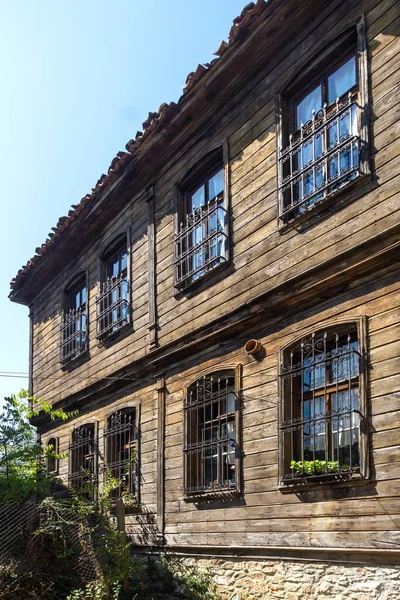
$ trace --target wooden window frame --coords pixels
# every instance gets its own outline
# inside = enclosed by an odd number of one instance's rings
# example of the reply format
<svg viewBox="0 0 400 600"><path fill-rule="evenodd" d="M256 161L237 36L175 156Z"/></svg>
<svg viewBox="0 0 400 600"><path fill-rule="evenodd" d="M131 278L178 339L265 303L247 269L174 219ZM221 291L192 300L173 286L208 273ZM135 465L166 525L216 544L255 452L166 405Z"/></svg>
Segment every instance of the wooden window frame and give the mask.
<svg viewBox="0 0 400 600"><path fill-rule="evenodd" d="M241 393L242 383L242 364L220 364L202 371L189 381L184 387L184 420L183 461L183 497L185 501L190 502L206 501L210 499L223 500L239 496L241 495L243 487L242 460L242 421L241 417L242 407ZM216 487L212 486L199 489L189 489L188 482L189 478L188 473L189 468L188 457L190 455L189 436L188 432L191 425L190 419L191 417L188 410L188 399L191 388L204 378L214 376L228 376L234 379L235 408L233 420L235 427L235 440L234 444L235 460L235 482L233 486L223 486L223 484ZM195 428L199 427L199 424L195 424ZM205 457L201 457L202 462Z"/></svg>
<svg viewBox="0 0 400 600"><path fill-rule="evenodd" d="M277 148L278 163L277 170L278 204L278 230L282 232L288 228L301 222L316 214L319 214L335 206L341 206L351 200L348 192L362 184L365 178L371 175L369 140L370 112L369 103L369 81L366 30L365 18L363 14L359 19L350 23L344 31L335 33L330 39L324 39L315 50L313 58L307 57L307 62L297 65L295 73L291 75L282 92L276 96ZM306 96L323 78L313 75L316 69L324 71L325 79L343 64L353 55L356 55L357 97L354 101L358 107L357 113L358 143L358 171L354 177L335 188L329 189L329 184L325 183L327 188L322 198L317 198L309 206L306 198L296 206L305 205L304 210L299 211L294 204L285 206L282 190L284 186L283 163L280 158L288 151L289 134L296 132L295 119L295 103Z"/></svg>
<svg viewBox="0 0 400 600"><path fill-rule="evenodd" d="M124 232L113 239L102 252L98 265L98 274L96 304L96 336L99 341L104 341L113 339L132 325L132 318L131 261L131 232L129 226ZM126 318L121 319L123 321L115 330L116 322L112 321L105 327L101 325L108 319L107 315L110 311L111 303L105 299L115 290L118 289L125 280L127 287L126 297L122 298L122 287L118 293L121 301L116 309L122 313L122 310L126 309ZM125 269L116 276L110 276L109 267L113 258L126 249L127 258L127 265ZM108 307L104 308L104 302L109 303Z"/></svg>
<svg viewBox="0 0 400 600"><path fill-rule="evenodd" d="M135 468L133 478L134 491L129 491L135 495L136 504L140 504L140 413L141 405L137 402L128 402L115 407L105 415L103 433L104 461L103 469L104 473L104 481L107 481L107 472L109 460L108 444L107 441L109 428L108 424L110 419L119 412L135 411L134 426L136 437L134 441L134 445L136 454L134 464L135 462Z"/></svg>
<svg viewBox="0 0 400 600"><path fill-rule="evenodd" d="M85 497L91 502L96 501L97 496L98 474L99 464L98 457L99 424L97 420L90 420L77 424L73 429L70 436L70 440L68 456L68 487L74 487L73 483L74 479L80 479L78 475L80 471L72 471L72 468L74 460L74 435L78 430L82 430L85 428L92 428L93 432L93 467L90 473L92 477L91 484L91 490L85 493ZM76 489L77 492L79 496L79 488ZM82 475L82 480L85 478Z"/></svg>
<svg viewBox="0 0 400 600"><path fill-rule="evenodd" d="M231 237L229 178L229 157L228 140L226 139L220 143L206 153L191 164L185 177L174 186L174 281L175 295L187 290L197 287L228 266L231 259ZM221 169L224 174L224 187L222 199L218 206L225 211L224 230L220 233L224 236L225 250L224 255L219 255L220 262L214 265L205 261L204 268L197 269L204 272L194 279L195 272L190 274L183 272L188 270L184 256L190 261L190 250L195 246L191 245L183 251L185 232L190 230L190 225L182 225L189 214L188 204L190 195L203 184L207 187L207 182ZM205 222L208 223L207 213L205 210Z"/></svg>
<svg viewBox="0 0 400 600"><path fill-rule="evenodd" d="M59 454L59 437L52 435L47 439L45 443L45 447L49 446L50 444L53 445L53 451L57 454ZM59 460L58 458L54 458L54 464L55 468L53 469L49 469L49 457L46 456L46 474L51 475L58 475L59 471ZM53 442L54 439L54 444Z"/></svg>
<svg viewBox="0 0 400 600"><path fill-rule="evenodd" d="M339 478L334 472L331 477L324 475L323 479L327 485L351 485L358 481L365 481L369 479L369 434L368 427L369 411L367 393L368 387L367 320L365 316L350 316L330 320L315 324L312 328L304 330L301 334L293 338L286 344L278 350L277 358L279 367L278 383L279 387L279 407L278 412L279 434L279 467L278 486L282 489L288 489L307 486L321 485L321 481L317 476L310 477L304 476L296 480L284 479L288 472L285 466L285 442L283 428L288 400L285 396L284 371L288 352L303 340L325 331L332 332L337 328L341 331L357 331L359 362L358 385L359 395L359 445L360 461L359 472L354 472ZM326 388L332 388L328 394L336 393L337 389L332 384ZM297 432L297 436L302 435Z"/></svg>
<svg viewBox="0 0 400 600"><path fill-rule="evenodd" d="M89 349L89 296L88 275L88 271L82 271L72 279L65 288L62 295L62 305L60 335L60 362L63 368L78 363L88 355ZM86 321L86 326L84 331L86 335L86 339L85 343L78 347L77 353L69 353L66 357L64 352L65 346L69 342L65 340L65 330L76 321L82 319L82 315ZM84 288L86 292L86 301L76 310L72 307L71 298L77 291L81 292ZM69 320L71 325L67 325ZM85 308L82 310L82 305Z"/></svg>

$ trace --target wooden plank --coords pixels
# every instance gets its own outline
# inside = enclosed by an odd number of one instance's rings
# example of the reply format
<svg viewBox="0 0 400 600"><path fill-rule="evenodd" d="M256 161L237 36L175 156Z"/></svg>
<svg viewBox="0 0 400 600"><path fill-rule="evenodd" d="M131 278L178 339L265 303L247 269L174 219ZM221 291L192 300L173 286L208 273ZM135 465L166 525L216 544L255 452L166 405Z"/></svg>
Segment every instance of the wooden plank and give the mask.
<svg viewBox="0 0 400 600"><path fill-rule="evenodd" d="M157 421L158 425L157 430L157 526L158 532L161 536L164 534L165 520L165 485L166 481L165 476L165 379L164 374L158 377L157 386L157 413L158 417Z"/></svg>

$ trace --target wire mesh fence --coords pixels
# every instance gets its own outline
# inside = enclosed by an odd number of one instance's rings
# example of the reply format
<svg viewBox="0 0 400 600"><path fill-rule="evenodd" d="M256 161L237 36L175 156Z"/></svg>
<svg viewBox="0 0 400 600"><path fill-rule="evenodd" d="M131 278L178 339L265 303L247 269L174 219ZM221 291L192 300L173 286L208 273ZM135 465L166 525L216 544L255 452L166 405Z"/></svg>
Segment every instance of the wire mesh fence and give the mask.
<svg viewBox="0 0 400 600"><path fill-rule="evenodd" d="M91 529L89 522L83 518L79 518L70 504L55 503L50 498L39 504L33 501L19 503L11 501L0 503L0 570L13 562L24 561L33 565L37 557L51 554L55 560L64 556L74 556L74 566L77 581L84 583L98 580L101 576L101 568L94 551Z"/></svg>
<svg viewBox="0 0 400 600"><path fill-rule="evenodd" d="M32 501L22 503L18 503L14 501L0 502L0 566L16 556L19 556L25 545L28 537L32 534L39 522L39 514L40 510L39 505Z"/></svg>

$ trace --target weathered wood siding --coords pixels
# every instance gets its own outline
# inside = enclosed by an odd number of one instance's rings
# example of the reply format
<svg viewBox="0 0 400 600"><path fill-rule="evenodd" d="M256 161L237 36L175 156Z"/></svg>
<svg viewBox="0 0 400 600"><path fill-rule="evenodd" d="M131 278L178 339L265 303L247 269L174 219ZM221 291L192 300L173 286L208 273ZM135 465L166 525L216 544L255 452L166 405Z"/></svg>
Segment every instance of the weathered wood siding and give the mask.
<svg viewBox="0 0 400 600"><path fill-rule="evenodd" d="M33 309L34 332L33 339L33 364L34 392L37 397L44 396L49 401L59 400L99 379L112 373L122 363L130 362L148 350L149 343L148 322L148 282L147 271L148 267L147 246L147 207L145 202L135 202L135 197L126 208L109 226L105 232L99 232L99 238L96 243L89 246L82 256L70 261L67 267L62 271L57 279L50 284L36 300ZM131 272L130 277L133 327L129 329L129 335L122 336L113 342L100 345L96 337L96 296L98 292L97 284L100 256L109 243L125 231L130 226L131 248ZM89 284L88 294L89 344L90 359L82 365L65 372L60 363L60 332L63 291L68 282L80 272L87 272Z"/></svg>
<svg viewBox="0 0 400 600"><path fill-rule="evenodd" d="M153 542L160 531L155 524L165 517L165 538L168 544L176 546L256 546L394 549L400 540L400 510L398 498L400 482L400 269L395 264L371 276L355 279L347 291L310 308L304 307L295 315L277 317L224 343L214 342L212 346L171 365L165 375L165 464L157 464L158 439L157 378L140 381L120 392L83 406L77 418L58 427L59 451L67 453L73 427L97 419L99 433L98 446L100 470L104 460L104 431L107 415L127 403L140 404L140 491L141 509L137 515L127 517L128 531L137 543ZM306 487L303 491L282 492L278 487L278 349L305 330L338 317L367 316L368 400L371 471L369 481L343 486L336 484ZM195 503L183 499L183 386L204 369L230 363L243 365L241 411L244 494L236 499ZM256 360L244 352L243 345L251 336L260 339L266 351L264 360ZM165 515L157 514L157 474L163 476L165 468ZM68 459L61 459L59 473L66 482L68 473ZM42 433L43 444L55 434L51 424Z"/></svg>
<svg viewBox="0 0 400 600"><path fill-rule="evenodd" d="M265 323L265 328L252 331L222 346L218 344L178 365L167 375L166 420L166 540L171 545L247 546L292 546L383 548L392 548L400 542L400 507L398 499L400 480L400 313L400 270L392 267L372 278L357 280L349 291L312 309L306 308L295 317ZM306 329L339 316L354 316L366 315L368 320L369 384L368 392L371 471L370 481L344 488L335 484L306 487L304 491L282 492L278 487L278 349ZM183 386L205 368L215 366L217 371L220 363L242 363L243 369L242 420L244 497L225 501L211 501L200 504L186 501L183 497ZM242 346L251 337L262 340L267 356L260 362L245 354Z"/></svg>
<svg viewBox="0 0 400 600"><path fill-rule="evenodd" d="M205 135L173 165L168 165L156 184L157 210L157 263L159 335L160 344L166 343L219 317L259 294L303 273L378 234L398 224L399 189L400 175L398 156L400 152L397 90L400 83L400 8L398 2L330 2L310 24L291 39L271 61L267 60L264 68L237 94L228 107L224 106L215 118L215 135ZM372 99L372 144L373 180L357 192L348 191L356 200L335 214L324 218L300 234L297 228L280 234L277 225L277 185L276 126L274 98L305 58L311 53L314 43L342 28L344 18L349 20L365 11L366 17ZM187 298L174 297L171 249L173 242L172 192L173 184L184 176L196 154L225 138L229 139L230 187L233 223L233 260L234 272L215 285L207 287Z"/></svg>
<svg viewBox="0 0 400 600"><path fill-rule="evenodd" d="M335 0L328 3L294 35L288 22L282 26L280 50L271 56L266 55L264 66L249 81L243 68L230 101L221 106L216 98L210 103L208 125L196 129L196 124L188 125L187 144L174 154L174 159L161 164L154 178L156 209L157 336L161 347L227 313L261 293L273 289L282 282L311 270L316 266L388 230L398 223L400 171L399 115L400 63L400 8L397 0ZM277 223L276 142L275 96L305 57L312 57L314 44L341 30L345 24L363 13L366 17L370 78L372 178L357 191L348 189L354 201L299 233L295 228L280 234ZM149 353L147 210L143 190L133 190L131 202L80 256L68 258L58 277L47 286L32 306L34 318L33 359L34 393L51 401L59 400ZM204 284L196 293L175 296L173 281L173 186L182 178L201 152L224 139L228 140L233 243L233 267L213 285ZM117 234L123 230L131 224L131 240L133 332L105 345L96 342L95 303L98 262L101 249ZM89 278L89 335L90 361L68 372L61 369L59 361L61 300L65 284L80 270L87 270Z"/></svg>
<svg viewBox="0 0 400 600"><path fill-rule="evenodd" d="M154 174L155 222L156 329L149 329L155 314L149 317L148 212L145 192L132 184L131 201L79 256L68 258L58 276L37 297L32 307L34 327L33 356L34 393L52 402L64 400L101 379L107 384L117 371L154 355L154 340L157 335L159 355L167 344L185 345L187 336L214 321L217 330L219 320L263 293L273 291L286 282L293 281L293 299L287 291L280 309L262 322L255 312L243 331L192 350L188 344L184 357L172 358L165 369L165 462L163 458L163 433L158 409L161 405L157 370L113 394L99 394L86 403L83 392L77 419L57 427L61 452L67 450L73 426L98 419L100 464L104 456L103 433L107 414L126 402L140 403L141 514L128 517L129 532L142 542L158 532L165 518L166 542L172 545L308 547L397 549L400 537L400 509L398 501L400 473L400 281L398 265L384 263L371 274L355 268L363 245L389 243L384 240L399 223L400 189L400 6L398 0L332 0L296 29L286 21L273 41L271 56L265 43L265 62L248 78L245 65L238 72L229 101L221 104L219 97L211 98L206 108L208 122L189 122L175 151L170 153ZM350 202L301 230L279 231L277 217L277 170L275 98L306 57L312 57L316 41L326 40L364 12L366 18L370 87L372 177L355 190L350 186L343 193ZM278 487L278 349L310 327L338 316L367 316L368 334L369 385L368 392L371 471L370 480L349 486L333 485L285 493ZM244 495L234 500L199 504L183 500L183 386L204 369L223 363L243 364L242 436ZM224 141L228 142L233 264L210 285L205 281L197 290L175 295L173 273L173 189L204 151ZM133 328L110 342L99 344L96 338L96 299L99 258L106 245L129 226L131 234L131 281ZM59 362L62 292L68 282L81 270L89 274L89 360L68 371L62 370ZM296 279L308 273L310 289L325 275L318 268L336 258L338 271L353 268L342 289L329 286L309 302L296 300ZM245 354L242 346L251 337L261 340L266 350L265 359L257 361ZM51 424L41 429L43 441L55 434ZM60 476L67 478L67 458L60 461ZM331 280L336 276L330 264Z"/></svg>
<svg viewBox="0 0 400 600"><path fill-rule="evenodd" d="M43 447L54 434L58 437L59 453L68 453L68 449L71 439L73 429L86 423L97 422L98 435L96 442L99 466L98 473L100 487L103 482L104 472L102 468L104 466L105 446L104 433L109 415L123 407L138 406L138 424L140 439L138 452L140 468L140 500L143 506L143 514L147 514L149 522L156 511L156 489L157 467L156 447L155 443L157 428L157 394L155 382L143 382L138 386L134 387L130 386L121 393L103 397L99 401L88 404L80 410L77 417L66 422L58 427L55 433L52 425L41 429L41 439ZM68 480L68 457L59 460L58 474L67 486Z"/></svg>

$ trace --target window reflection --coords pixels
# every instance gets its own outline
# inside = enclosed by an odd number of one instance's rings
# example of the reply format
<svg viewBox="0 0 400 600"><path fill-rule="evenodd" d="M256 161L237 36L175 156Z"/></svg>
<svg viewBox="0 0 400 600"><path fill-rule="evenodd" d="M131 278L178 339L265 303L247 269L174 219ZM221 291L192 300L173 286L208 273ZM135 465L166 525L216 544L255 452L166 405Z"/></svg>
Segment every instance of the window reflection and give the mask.
<svg viewBox="0 0 400 600"><path fill-rule="evenodd" d="M356 85L356 60L354 55L351 58L328 77L328 105L342 96L353 87Z"/></svg>
<svg viewBox="0 0 400 600"><path fill-rule="evenodd" d="M302 100L298 103L297 107L296 118L297 128L298 128L312 118L312 111L319 111L322 106L322 89L321 84L313 90Z"/></svg>

